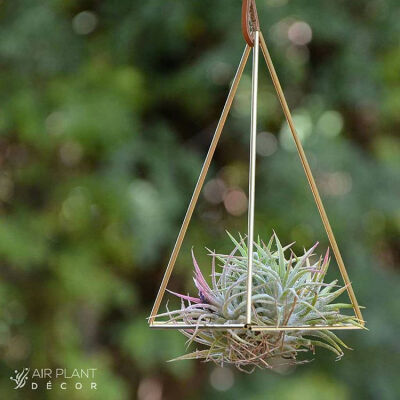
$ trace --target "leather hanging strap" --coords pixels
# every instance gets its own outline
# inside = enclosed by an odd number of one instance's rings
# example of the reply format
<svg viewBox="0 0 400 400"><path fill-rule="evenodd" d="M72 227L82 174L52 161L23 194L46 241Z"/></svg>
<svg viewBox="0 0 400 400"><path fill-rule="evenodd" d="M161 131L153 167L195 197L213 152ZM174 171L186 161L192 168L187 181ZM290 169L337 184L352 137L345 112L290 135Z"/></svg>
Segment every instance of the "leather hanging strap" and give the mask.
<svg viewBox="0 0 400 400"><path fill-rule="evenodd" d="M242 28L242 32L245 40L250 47L254 47L254 32L260 30L258 15L256 7L255 0L243 0L242 5L242 17L241 22Z"/></svg>

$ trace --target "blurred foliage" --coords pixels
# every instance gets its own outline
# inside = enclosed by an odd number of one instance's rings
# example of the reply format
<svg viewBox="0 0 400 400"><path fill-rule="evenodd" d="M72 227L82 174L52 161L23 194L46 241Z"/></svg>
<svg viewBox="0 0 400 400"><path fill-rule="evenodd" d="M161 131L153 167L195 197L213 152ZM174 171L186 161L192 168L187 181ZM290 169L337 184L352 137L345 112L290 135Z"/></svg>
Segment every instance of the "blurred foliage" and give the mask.
<svg viewBox="0 0 400 400"><path fill-rule="evenodd" d="M398 317L400 199L400 116L400 32L398 0L319 1L297 0L265 0L258 3L261 24L319 185L360 303L368 307L364 312L370 331L341 334L356 351L347 353L341 363L334 363L331 355L319 350L313 363L282 375L263 372L248 376L198 363L165 364L165 360L183 352L184 340L177 332L148 331L146 321L171 249L244 44L240 30L240 0L164 1L4 0L0 2L0 259L1 271L0 294L0 399L135 399L143 400L215 398L224 399L370 399L389 400L400 399ZM257 231L267 238L272 228L301 247L325 236L262 60L260 88L260 151L257 182ZM210 174L231 189L246 192L250 77L247 69ZM192 271L187 251L193 244L200 254L205 245L221 250L226 242L225 228L244 231L245 215L233 217L226 200L210 202L202 197L172 286L188 288ZM98 368L98 390L13 390L9 377L16 368Z"/></svg>

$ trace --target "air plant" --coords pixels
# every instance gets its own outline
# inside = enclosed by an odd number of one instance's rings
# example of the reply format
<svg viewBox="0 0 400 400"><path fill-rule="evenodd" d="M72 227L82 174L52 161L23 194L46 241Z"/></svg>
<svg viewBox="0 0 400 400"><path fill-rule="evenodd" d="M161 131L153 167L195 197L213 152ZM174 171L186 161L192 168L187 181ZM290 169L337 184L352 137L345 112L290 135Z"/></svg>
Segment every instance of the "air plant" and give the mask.
<svg viewBox="0 0 400 400"><path fill-rule="evenodd" d="M201 359L214 362L219 365L229 363L246 372L252 372L256 367L274 369L282 365L300 364L310 360L298 359L299 352L315 352L315 347L322 347L334 352L339 360L343 355L343 348L349 349L338 336L329 330L255 331L246 328L221 330L199 328L203 323L218 324L242 324L246 322L246 292L248 249L245 241L241 236L239 242L229 234L235 246L232 252L227 255L210 252L212 260L211 287L207 282L203 275L192 251L194 270L194 283L198 290L198 297L170 292L181 299L181 308L161 314L158 316L170 318L168 322L190 324L194 328L180 330L188 339L188 345L194 342L204 345L206 349L186 354L171 361L190 359ZM254 243L253 265L252 324L275 327L286 326L305 326L347 324L361 326L356 317L342 314L341 309L353 308L351 304L333 303L346 290L346 286L339 287L336 280L329 283L323 283L330 261L328 248L324 258L320 257L313 263L316 244L300 256L296 256L290 247L294 244L283 247L274 233L267 245L259 240ZM218 262L220 271L216 271Z"/></svg>

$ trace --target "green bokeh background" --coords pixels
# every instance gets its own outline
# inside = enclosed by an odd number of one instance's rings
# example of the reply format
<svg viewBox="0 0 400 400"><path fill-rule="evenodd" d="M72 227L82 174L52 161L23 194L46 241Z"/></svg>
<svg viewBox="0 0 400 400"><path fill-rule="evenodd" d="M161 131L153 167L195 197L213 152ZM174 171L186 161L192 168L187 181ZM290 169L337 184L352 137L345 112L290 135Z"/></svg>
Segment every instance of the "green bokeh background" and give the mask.
<svg viewBox="0 0 400 400"><path fill-rule="evenodd" d="M118 0L2 0L0 6L0 399L130 399L147 400L176 399L391 400L400 399L399 297L400 165L400 12L398 0L258 0L260 22L317 181L360 303L367 307L364 312L369 332L344 332L340 335L352 347L338 363L329 352L319 349L313 362L282 374L262 371L249 375L197 362L165 363L184 351L184 339L178 332L149 330L146 321L243 47L240 29L240 0ZM263 61L260 59L259 128L264 145L257 160L257 232L266 240L275 228L284 244L294 240L301 249L318 240L325 246L324 233ZM219 250L230 249L224 230L245 232L245 214L235 218L221 202L213 205L202 195L170 285L171 289L194 292L189 250L192 245L205 269L209 265L204 246ZM225 183L226 189L246 192L251 75L247 68L209 176ZM13 389L13 370L23 368L97 368L98 390ZM312 40L304 45L295 44L297 22L304 22L312 29Z"/></svg>

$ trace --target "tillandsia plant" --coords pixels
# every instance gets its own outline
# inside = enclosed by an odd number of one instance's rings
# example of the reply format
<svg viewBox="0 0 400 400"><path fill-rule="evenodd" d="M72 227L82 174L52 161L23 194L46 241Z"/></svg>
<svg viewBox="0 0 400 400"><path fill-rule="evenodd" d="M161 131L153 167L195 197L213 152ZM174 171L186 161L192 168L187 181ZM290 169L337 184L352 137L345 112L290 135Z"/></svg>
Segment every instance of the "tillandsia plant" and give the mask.
<svg viewBox="0 0 400 400"><path fill-rule="evenodd" d="M194 268L194 282L198 290L198 297L170 292L181 299L181 309L170 311L167 305L167 312L157 316L169 318L168 322L190 324L194 328L180 330L188 339L188 345L194 342L204 345L206 349L186 354L171 361L190 359L201 359L219 364L229 363L246 372L252 372L256 367L273 369L283 365L304 363L310 360L298 360L299 352L315 352L315 347L321 347L331 350L340 359L343 355L343 348L348 348L339 337L329 330L253 331L247 328L219 330L199 328L203 323L218 324L244 324L246 321L248 248L245 241L241 236L239 242L229 235L235 246L232 253L225 255L209 251L212 258L211 287L206 281L192 252ZM284 326L307 327L318 325L327 325L348 324L361 326L355 317L340 313L342 309L352 308L352 304L333 303L346 290L346 286L339 287L336 280L329 283L323 283L330 261L328 248L324 258L320 257L314 262L315 257L313 253L318 243L299 256L295 255L291 248L293 244L283 247L274 233L267 245L259 239L254 245L252 286L252 325L276 327ZM215 270L218 262L220 271Z"/></svg>

